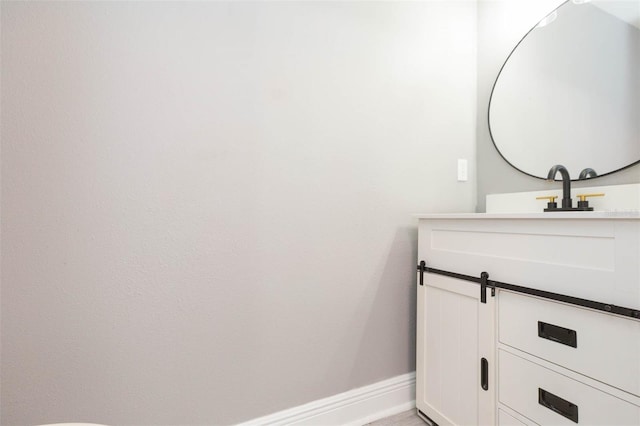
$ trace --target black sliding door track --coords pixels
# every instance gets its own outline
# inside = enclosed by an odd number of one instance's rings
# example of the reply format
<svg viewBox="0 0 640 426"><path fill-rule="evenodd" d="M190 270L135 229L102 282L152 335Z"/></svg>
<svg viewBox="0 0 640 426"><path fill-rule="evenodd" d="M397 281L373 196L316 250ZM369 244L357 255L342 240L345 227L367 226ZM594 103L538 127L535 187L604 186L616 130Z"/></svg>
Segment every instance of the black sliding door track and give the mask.
<svg viewBox="0 0 640 426"><path fill-rule="evenodd" d="M478 277L427 267L425 262L421 261L417 268L420 273L420 278L419 283L423 286L423 273L426 272L477 283L481 286L481 302L486 304L486 288L492 288L492 296L494 296L496 288L530 295L597 310L613 314L636 319L640 319L640 310L622 307L614 305L560 294L527 287L491 280L489 280L489 274L484 272Z"/></svg>

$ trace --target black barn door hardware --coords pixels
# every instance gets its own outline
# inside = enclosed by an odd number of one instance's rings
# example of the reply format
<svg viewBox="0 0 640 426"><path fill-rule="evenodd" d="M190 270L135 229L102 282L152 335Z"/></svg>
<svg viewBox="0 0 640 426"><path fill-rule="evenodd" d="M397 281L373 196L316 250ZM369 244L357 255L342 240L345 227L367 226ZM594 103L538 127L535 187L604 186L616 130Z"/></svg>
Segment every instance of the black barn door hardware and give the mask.
<svg viewBox="0 0 640 426"><path fill-rule="evenodd" d="M481 285L481 302L486 304L486 288L488 287L492 289L491 295L495 296L494 282L488 280L489 274L486 272L482 272L480 277L475 277L471 276L447 271L428 267L426 266L426 262L423 260L418 264L417 269L420 273L419 282L420 285L424 285L424 272L432 273L449 277L477 283Z"/></svg>
<svg viewBox="0 0 640 426"><path fill-rule="evenodd" d="M480 284L481 288L480 292L481 302L486 304L486 289L488 285L488 281L489 275L487 272L482 272L480 278ZM492 296L496 295L495 294L493 288L492 291Z"/></svg>
<svg viewBox="0 0 640 426"><path fill-rule="evenodd" d="M481 358L481 385L482 389L486 391L489 389L488 378L488 368L489 368L487 359L485 358Z"/></svg>
<svg viewBox="0 0 640 426"><path fill-rule="evenodd" d="M419 285L424 285L424 273L426 269L426 265L425 261L421 261L418 266L418 270L420 273L419 281Z"/></svg>
<svg viewBox="0 0 640 426"><path fill-rule="evenodd" d="M420 272L419 284L424 286L424 273L426 272L450 277L476 283L480 285L481 295L481 302L486 304L486 287L491 288L491 296L495 296L495 289L497 288L530 295L551 300L562 302L605 312L631 318L640 319L640 310L584 299L527 287L497 281L489 280L488 272L482 272L480 277L476 277L468 275L433 268L426 266L426 262L422 260L416 269Z"/></svg>
<svg viewBox="0 0 640 426"><path fill-rule="evenodd" d="M425 419L426 424L430 426L438 426L438 424L429 417L422 411L419 408L418 411L419 415L424 421Z"/></svg>

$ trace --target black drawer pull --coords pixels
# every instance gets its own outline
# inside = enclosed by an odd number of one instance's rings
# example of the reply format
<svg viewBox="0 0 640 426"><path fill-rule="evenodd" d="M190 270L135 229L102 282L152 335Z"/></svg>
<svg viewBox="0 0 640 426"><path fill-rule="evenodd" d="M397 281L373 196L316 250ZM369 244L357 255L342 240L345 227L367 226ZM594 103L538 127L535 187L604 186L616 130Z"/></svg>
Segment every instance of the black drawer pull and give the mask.
<svg viewBox="0 0 640 426"><path fill-rule="evenodd" d="M483 358L481 358L481 385L482 389L486 391L489 387L488 382L488 363L487 359Z"/></svg>
<svg viewBox="0 0 640 426"><path fill-rule="evenodd" d="M539 404L571 420L576 423L578 423L578 406L551 393L539 388Z"/></svg>
<svg viewBox="0 0 640 426"><path fill-rule="evenodd" d="M576 348L577 348L577 335L576 331L551 324L545 323L538 320L538 336L552 341Z"/></svg>

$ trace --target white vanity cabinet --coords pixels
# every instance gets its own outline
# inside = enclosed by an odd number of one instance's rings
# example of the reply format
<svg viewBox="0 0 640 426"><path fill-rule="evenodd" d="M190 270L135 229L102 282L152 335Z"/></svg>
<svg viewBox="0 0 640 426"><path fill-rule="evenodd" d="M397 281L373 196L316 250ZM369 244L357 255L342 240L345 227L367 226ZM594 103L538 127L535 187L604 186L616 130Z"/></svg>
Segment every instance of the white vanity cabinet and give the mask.
<svg viewBox="0 0 640 426"><path fill-rule="evenodd" d="M617 215L595 212L563 213L426 215L419 218L419 236L418 263L417 360L416 406L424 420L441 426L450 424L505 425L640 425L640 214Z"/></svg>

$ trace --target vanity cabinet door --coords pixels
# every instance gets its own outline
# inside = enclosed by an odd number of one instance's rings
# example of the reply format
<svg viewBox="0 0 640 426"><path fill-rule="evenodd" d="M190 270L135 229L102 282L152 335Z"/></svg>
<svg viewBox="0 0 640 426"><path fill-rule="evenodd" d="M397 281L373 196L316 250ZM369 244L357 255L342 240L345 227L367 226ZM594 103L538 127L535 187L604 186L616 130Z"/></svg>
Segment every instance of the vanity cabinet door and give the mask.
<svg viewBox="0 0 640 426"><path fill-rule="evenodd" d="M417 326L416 405L419 411L440 426L449 425L495 425L495 409L494 298L488 293L484 304L480 301L480 284L429 273L424 273L424 285L417 285Z"/></svg>

